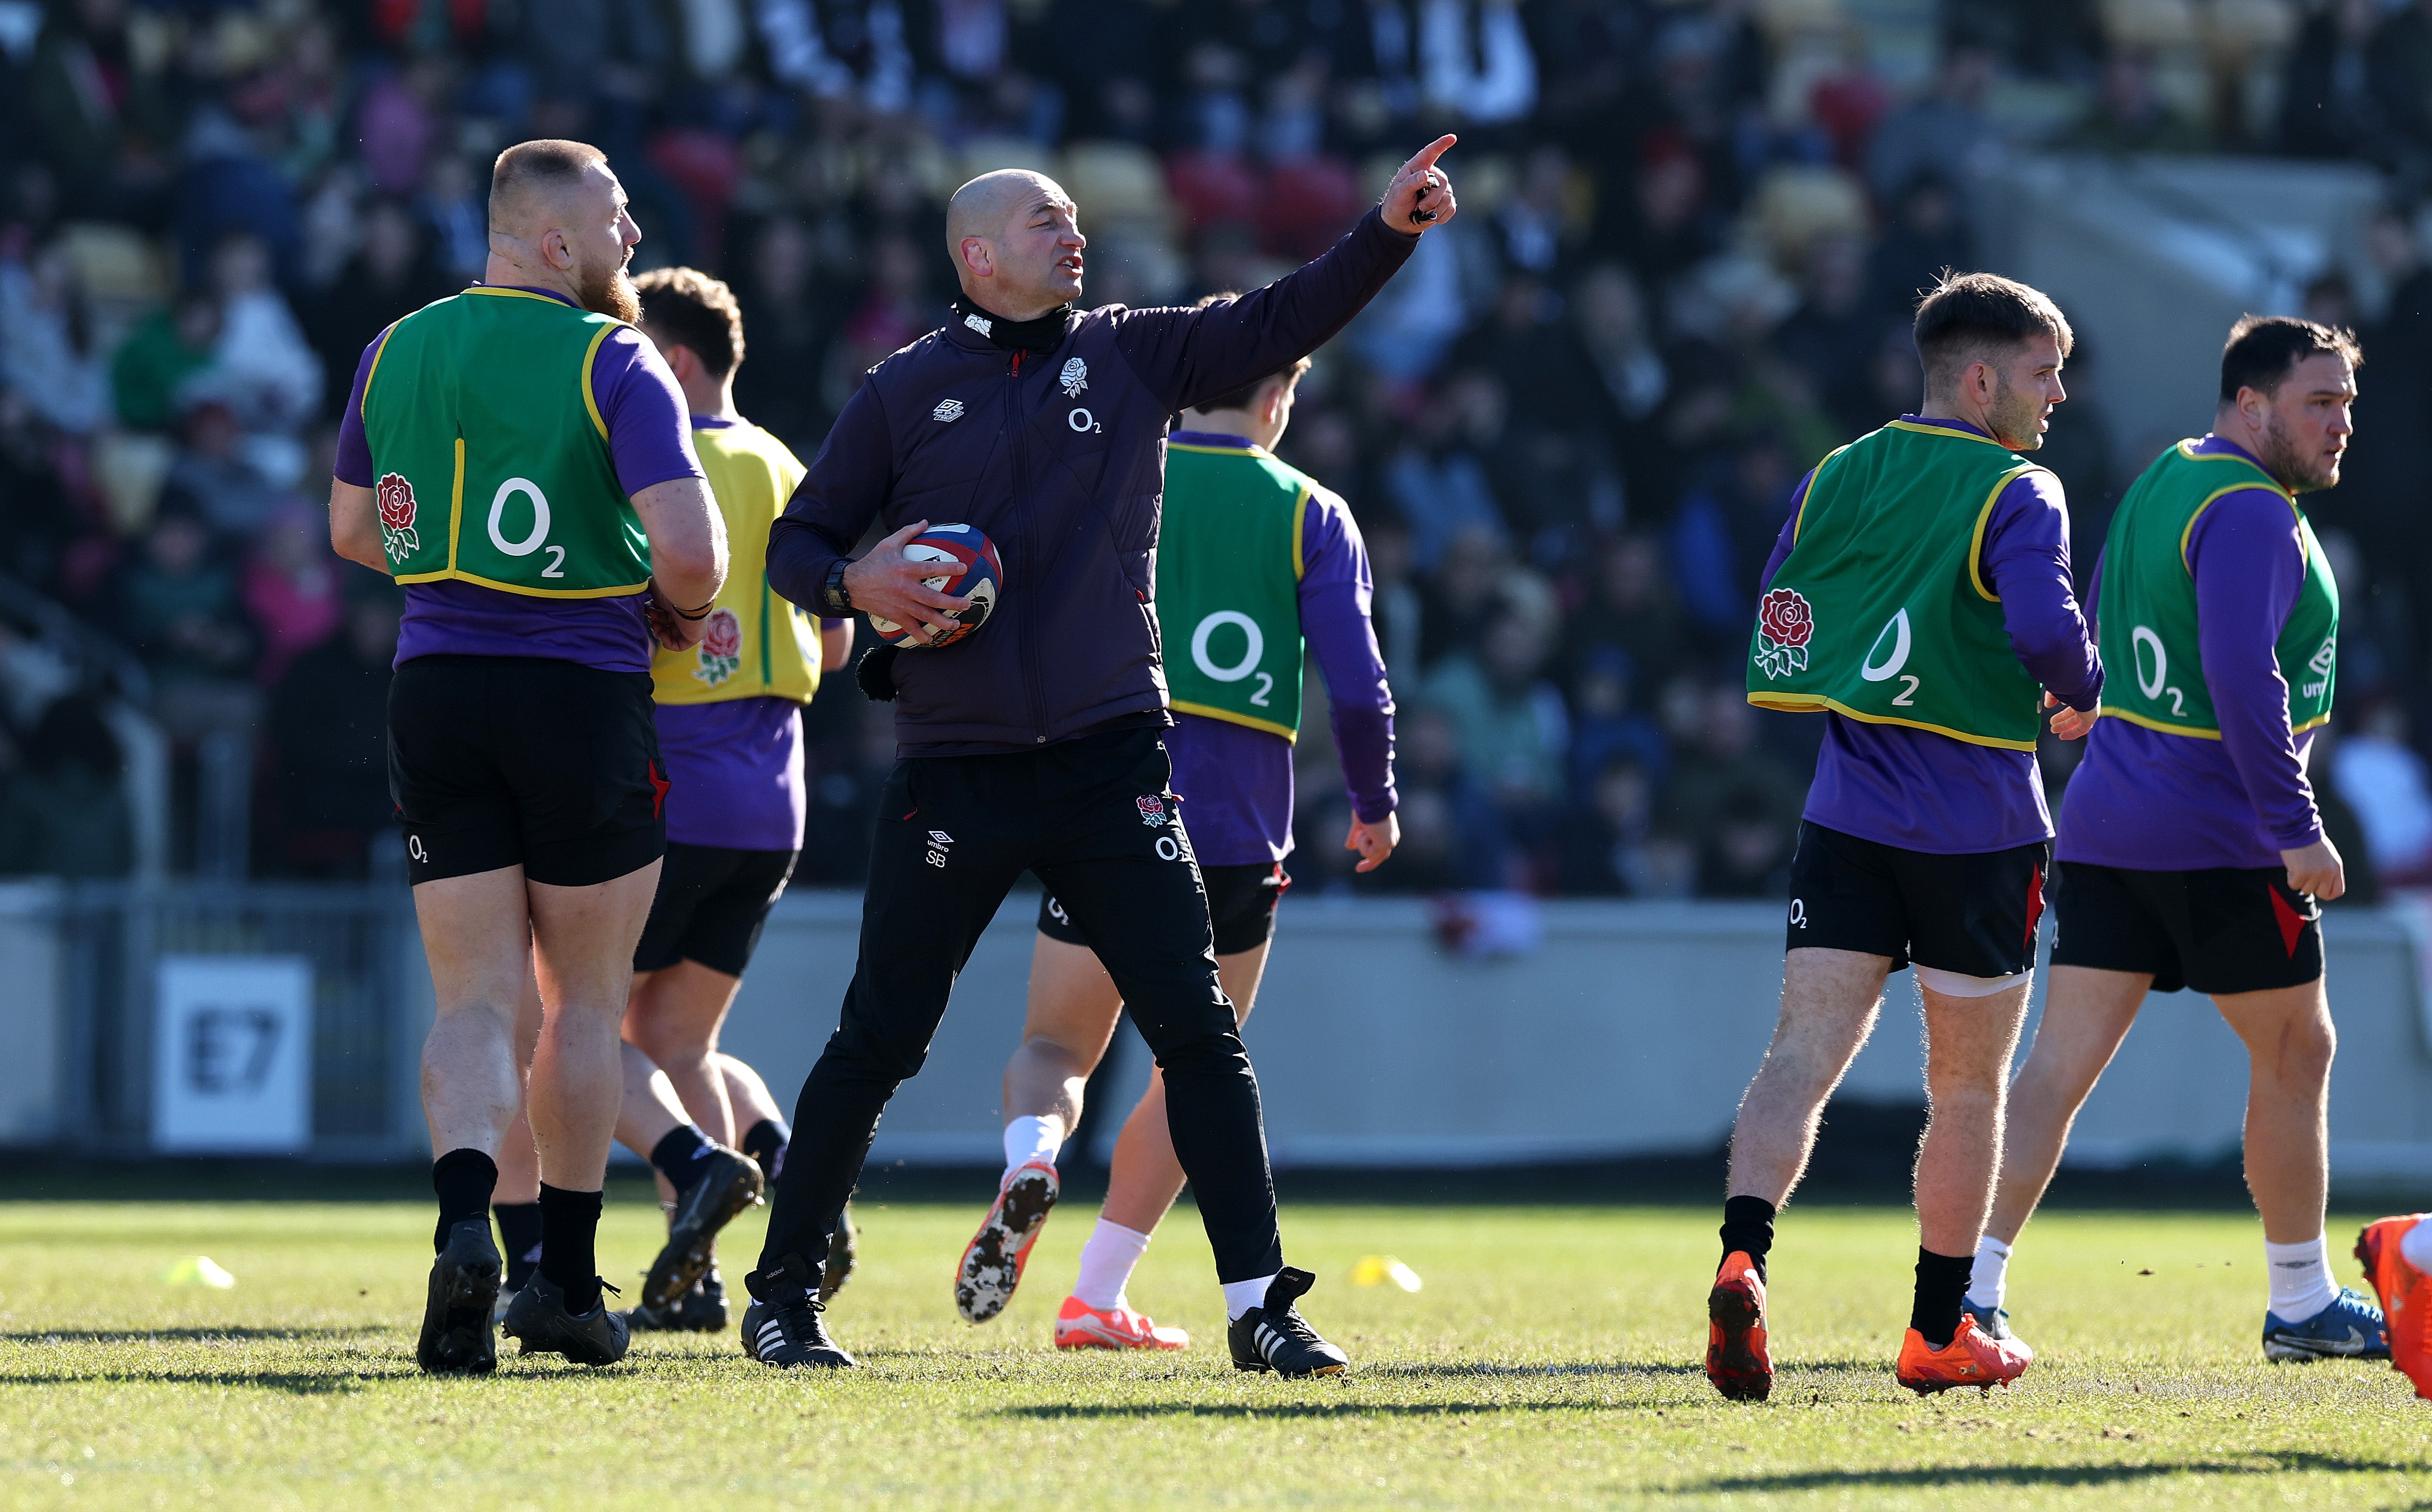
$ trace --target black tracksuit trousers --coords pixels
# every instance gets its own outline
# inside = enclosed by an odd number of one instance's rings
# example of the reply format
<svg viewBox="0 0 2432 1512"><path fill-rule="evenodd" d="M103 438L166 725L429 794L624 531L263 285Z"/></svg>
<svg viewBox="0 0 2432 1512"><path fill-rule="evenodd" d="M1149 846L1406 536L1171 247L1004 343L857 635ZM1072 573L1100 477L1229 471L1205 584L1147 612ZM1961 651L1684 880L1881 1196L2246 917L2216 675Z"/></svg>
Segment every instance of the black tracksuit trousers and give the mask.
<svg viewBox="0 0 2432 1512"><path fill-rule="evenodd" d="M804 1083L760 1262L748 1285L763 1299L791 1285L816 1291L835 1224L858 1179L883 1110L900 1084L920 1070L956 976L1020 873L1033 870L1091 941L1164 1075L1173 1144L1199 1204L1222 1282L1259 1279L1281 1268L1280 1238L1256 1078L1217 975L1206 893L1171 787L1172 765L1156 728L1089 734L1023 753L899 760L881 795L855 975L845 996L839 1025Z"/></svg>

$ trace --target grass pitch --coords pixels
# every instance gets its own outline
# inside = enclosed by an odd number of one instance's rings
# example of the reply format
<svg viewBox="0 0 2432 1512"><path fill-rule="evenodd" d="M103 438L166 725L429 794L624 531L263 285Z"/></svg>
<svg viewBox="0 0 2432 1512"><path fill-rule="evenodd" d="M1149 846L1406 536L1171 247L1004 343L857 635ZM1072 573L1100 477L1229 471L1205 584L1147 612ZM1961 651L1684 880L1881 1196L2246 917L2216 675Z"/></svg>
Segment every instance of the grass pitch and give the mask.
<svg viewBox="0 0 2432 1512"><path fill-rule="evenodd" d="M1323 1278L1305 1310L1357 1363L1348 1378L1291 1384L1230 1369L1205 1244L1187 1207L1169 1224L1134 1287L1134 1302L1195 1335L1181 1355L1058 1354L1048 1333L1092 1213L1077 1201L1040 1241L1025 1288L1003 1319L972 1331L952 1314L949 1271L988 1194L963 1203L864 1203L863 1267L831 1318L867 1369L845 1375L771 1372L741 1358L731 1336L643 1337L626 1365L600 1372L508 1357L491 1380L428 1380L412 1360L431 1220L426 1202L14 1202L0 1210L0 1504L15 1506L554 1508L1292 1506L2239 1507L2432 1508L2432 1409L2383 1365L2266 1366L2255 1346L2264 1299L2257 1226L2250 1216L2052 1212L2036 1221L2013 1268L2013 1311L2043 1358L2012 1392L1915 1399L1893 1384L1890 1356L1905 1319L1915 1229L1899 1209L1799 1205L1787 1216L1773 1266L1778 1388L1763 1407L1722 1403L1699 1373L1715 1214L1708 1208L1287 1205L1289 1252ZM632 1279L652 1252L655 1213L636 1185L616 1187L601 1247L612 1279ZM1347 1282L1369 1253L1397 1254L1425 1279L1419 1294ZM192 1254L207 1254L238 1278L231 1290L163 1285L161 1273ZM735 1226L729 1252L755 1252L758 1214ZM2358 1221L2333 1221L2335 1251Z"/></svg>

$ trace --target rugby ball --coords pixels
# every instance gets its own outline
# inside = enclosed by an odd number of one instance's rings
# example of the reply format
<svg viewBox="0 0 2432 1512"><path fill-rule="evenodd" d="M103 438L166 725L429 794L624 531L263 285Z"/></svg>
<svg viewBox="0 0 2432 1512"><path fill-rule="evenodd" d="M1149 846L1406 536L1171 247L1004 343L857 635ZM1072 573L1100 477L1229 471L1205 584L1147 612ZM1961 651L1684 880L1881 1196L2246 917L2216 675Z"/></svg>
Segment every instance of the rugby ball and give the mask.
<svg viewBox="0 0 2432 1512"><path fill-rule="evenodd" d="M908 560L937 563L937 574L921 580L931 589L971 600L966 608L945 616L957 623L951 631L924 642L907 627L870 614L870 624L885 644L905 649L928 649L950 646L976 631L993 613L1001 591L1002 568L996 546L982 531L967 524L934 525L903 547Z"/></svg>

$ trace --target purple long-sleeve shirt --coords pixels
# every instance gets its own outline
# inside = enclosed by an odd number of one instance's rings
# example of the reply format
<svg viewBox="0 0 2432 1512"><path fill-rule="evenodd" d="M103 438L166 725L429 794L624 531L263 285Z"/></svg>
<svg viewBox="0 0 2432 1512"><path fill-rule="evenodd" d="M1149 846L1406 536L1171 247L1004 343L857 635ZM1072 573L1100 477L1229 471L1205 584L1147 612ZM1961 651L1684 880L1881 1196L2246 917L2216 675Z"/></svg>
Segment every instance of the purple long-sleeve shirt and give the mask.
<svg viewBox="0 0 2432 1512"><path fill-rule="evenodd" d="M1328 690L1329 717L1351 803L1362 821L1380 822L1397 807L1392 769L1393 702L1370 617L1372 580L1364 542L1344 503L1331 494L1313 490L1304 517L1297 602L1302 630ZM1174 765L1174 791L1186 800L1185 819L1195 853L1204 865L1261 865L1281 860L1292 850L1294 783L1292 744L1278 735L1223 720L1179 713L1165 739ZM1249 448L1251 441L1234 435L1178 431L1170 439L1180 444Z"/></svg>
<svg viewBox="0 0 2432 1512"><path fill-rule="evenodd" d="M2065 794L2056 853L2061 859L2132 869L2272 868L2284 865L2279 851L2307 846L2322 838L2321 821L2305 769L2313 734L2292 735L2287 685L2278 669L2275 646L2303 587L2306 567L2294 515L2285 496L2258 485L2219 497L2198 518L2187 543L2187 560L2197 592L2199 647L2206 685L2222 735L2219 741L2168 734L2121 719L2102 719ZM2233 443L2207 434L2197 449L2204 454L2249 456Z"/></svg>
<svg viewBox="0 0 2432 1512"><path fill-rule="evenodd" d="M1978 745L1922 730L1856 720L1827 711L1828 727L1803 815L1816 824L1903 849L1950 854L1998 850L2050 839L2054 832L2034 753ZM2020 475L1997 498L1985 532L1980 566L2001 600L2005 629L2020 665L2064 703L2082 712L2097 705L2104 675L2071 586L2069 520L2059 482L2038 468ZM1761 581L1768 588L1794 544L1797 523L1814 471L1802 480ZM1936 416L1933 425L1984 433L1957 420Z"/></svg>
<svg viewBox="0 0 2432 1512"><path fill-rule="evenodd" d="M581 599L545 599L512 594L458 580L407 585L396 662L437 654L513 656L565 660L609 671L650 671L653 648L638 596ZM704 476L690 438L686 402L661 354L633 328L622 328L601 343L593 361L592 386L620 483L629 496L673 478ZM375 472L363 420L363 390L385 330L364 349L341 425L334 472L338 479L366 489L376 485ZM552 290L531 288L524 291L573 304Z"/></svg>

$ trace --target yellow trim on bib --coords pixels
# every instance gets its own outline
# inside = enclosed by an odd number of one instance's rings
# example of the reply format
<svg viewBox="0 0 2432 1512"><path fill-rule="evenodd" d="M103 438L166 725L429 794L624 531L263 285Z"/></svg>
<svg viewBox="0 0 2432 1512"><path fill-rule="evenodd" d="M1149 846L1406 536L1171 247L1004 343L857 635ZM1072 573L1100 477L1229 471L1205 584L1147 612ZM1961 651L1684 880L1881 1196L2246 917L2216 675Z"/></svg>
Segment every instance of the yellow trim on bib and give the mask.
<svg viewBox="0 0 2432 1512"><path fill-rule="evenodd" d="M372 381L376 377L379 364L390 337L396 329L397 322L392 322L381 333L374 348L371 364L365 375L363 402L359 409L359 418L368 420L368 405Z"/></svg>
<svg viewBox="0 0 2432 1512"><path fill-rule="evenodd" d="M1804 513L1812 499L1816 484L1819 481L1823 468L1849 448L1851 443L1844 445L1831 452L1810 471L1804 491L1800 495L1799 508L1792 526L1792 540L1794 546L1798 544L1803 526Z"/></svg>
<svg viewBox="0 0 2432 1512"><path fill-rule="evenodd" d="M2010 450L2002 443L1969 429L1962 429L1927 423L1912 422L1903 419L1891 422L1885 428L1923 434L1938 435L1971 441L1995 446L2000 449Z"/></svg>
<svg viewBox="0 0 2432 1512"><path fill-rule="evenodd" d="M1291 744L1296 744L1296 731L1288 726L1217 708L1181 700L1171 700L1170 707L1173 711L1223 721L1277 735Z"/></svg>
<svg viewBox="0 0 2432 1512"><path fill-rule="evenodd" d="M601 326L587 347L580 370L580 379L585 407L593 423L603 440L608 438L609 432L596 401L593 380L597 354L601 344L610 334L620 328L619 323Z"/></svg>
<svg viewBox="0 0 2432 1512"><path fill-rule="evenodd" d="M2230 494L2257 488L2273 493L2288 504L2299 526L2299 541L2302 565L2309 564L2310 552L2305 541L2304 515L2294 497L2263 469L2246 457L2226 454L2198 453L2188 450L2194 442L2184 440L2177 444L2177 448L2186 460L2196 462L2227 462L2242 463L2255 470L2263 481L2235 484L2216 491L2204 497L2190 514L2182 531L2179 549L2183 569L2192 577L2192 567L2187 559L2193 529L2197 522L2213 502Z"/></svg>
<svg viewBox="0 0 2432 1512"><path fill-rule="evenodd" d="M2100 717L2117 717L2141 727L2170 735L2216 741L2221 741L2224 738L2220 731L2170 724L2135 712L2105 706L2098 711ZM2325 714L2304 724L2292 727L2291 735L2301 734L2328 724L2330 716Z"/></svg>
<svg viewBox="0 0 2432 1512"><path fill-rule="evenodd" d="M454 572L457 561L459 533L463 512L462 503L465 472L465 446L464 437L460 434L453 441L454 465L451 492L448 566L445 571L450 575Z"/></svg>
<svg viewBox="0 0 2432 1512"><path fill-rule="evenodd" d="M488 579L472 573L450 568L435 572L398 577L394 580L402 585L445 580L460 580L521 596L562 599L583 599L637 596L649 590L648 580L636 584L591 589L569 589L549 590L532 588Z"/></svg>
<svg viewBox="0 0 2432 1512"><path fill-rule="evenodd" d="M1968 562L1968 571L1971 583L1982 598L1991 602L2000 602L1999 595L1985 585L1981 573L1981 559L1990 516L2001 495L2011 483L2036 468L2035 463L2023 463L2000 477L1979 512L1972 535Z"/></svg>
<svg viewBox="0 0 2432 1512"><path fill-rule="evenodd" d="M1214 455L1248 456L1270 460L1275 460L1271 452L1255 445L1245 447L1218 446L1191 444L1168 442L1169 449Z"/></svg>
<svg viewBox="0 0 2432 1512"><path fill-rule="evenodd" d="M1990 748L2034 752L2037 748L2035 741L2013 741L1975 735L1930 723L1860 712L1824 695L1749 692L1748 701L1755 706L1789 713L1832 712L1866 723L1917 729L1938 734L1968 744Z"/></svg>
<svg viewBox="0 0 2432 1512"><path fill-rule="evenodd" d="M465 294L527 298L557 305L578 313L589 313L571 301L558 296L520 289L483 285L472 285L461 292Z"/></svg>
<svg viewBox="0 0 2432 1512"><path fill-rule="evenodd" d="M1301 581L1305 573L1304 531L1307 511L1312 496L1310 486L1305 481L1300 488L1294 506L1292 538L1292 565L1295 581Z"/></svg>

